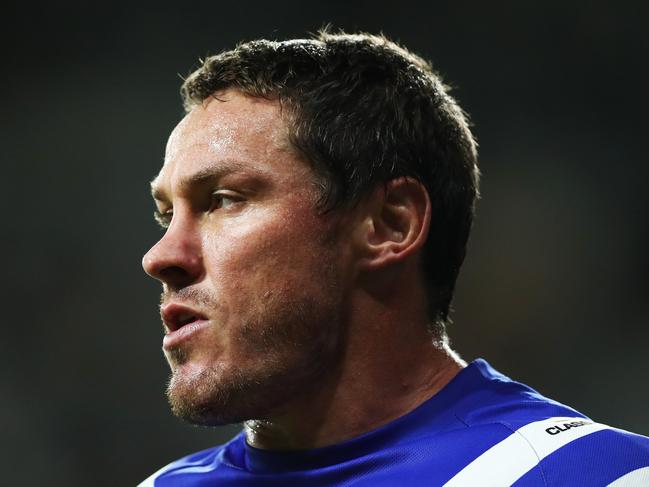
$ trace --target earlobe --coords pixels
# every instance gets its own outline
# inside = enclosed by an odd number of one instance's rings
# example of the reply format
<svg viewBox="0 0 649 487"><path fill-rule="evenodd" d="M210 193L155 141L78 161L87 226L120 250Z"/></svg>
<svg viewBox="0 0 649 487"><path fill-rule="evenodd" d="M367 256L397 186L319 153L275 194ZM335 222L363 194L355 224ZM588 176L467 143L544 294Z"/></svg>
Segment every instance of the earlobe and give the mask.
<svg viewBox="0 0 649 487"><path fill-rule="evenodd" d="M403 178L393 179L377 189L369 200L366 216L362 223L361 242L363 249L363 258L360 266L367 270L379 268L402 261L419 250L425 242L427 237L431 210L430 199L426 190L420 182L411 178Z"/></svg>

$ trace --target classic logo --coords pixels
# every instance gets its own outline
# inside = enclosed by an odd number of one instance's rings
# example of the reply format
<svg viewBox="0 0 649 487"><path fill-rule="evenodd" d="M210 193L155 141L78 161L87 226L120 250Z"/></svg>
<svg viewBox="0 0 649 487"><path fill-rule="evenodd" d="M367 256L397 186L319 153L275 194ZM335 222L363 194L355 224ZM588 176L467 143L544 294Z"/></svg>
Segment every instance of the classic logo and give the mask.
<svg viewBox="0 0 649 487"><path fill-rule="evenodd" d="M545 430L549 435L555 435L573 428L591 424L593 424L587 421L575 421L573 422L567 422L560 425L550 427Z"/></svg>

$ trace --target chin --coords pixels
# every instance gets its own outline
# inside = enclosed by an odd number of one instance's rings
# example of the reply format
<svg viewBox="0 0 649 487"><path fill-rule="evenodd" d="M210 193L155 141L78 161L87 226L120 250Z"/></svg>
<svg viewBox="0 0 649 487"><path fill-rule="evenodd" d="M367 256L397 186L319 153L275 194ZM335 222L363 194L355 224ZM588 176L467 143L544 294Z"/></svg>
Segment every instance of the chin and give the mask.
<svg viewBox="0 0 649 487"><path fill-rule="evenodd" d="M192 424L207 426L219 426L241 422L251 419L263 418L268 415L274 405L268 399L279 395L269 396L264 391L277 389L269 383L268 377L245 377L240 373L230 371L219 365L193 370L187 364L175 368L169 381L166 393L172 412L178 417Z"/></svg>
<svg viewBox="0 0 649 487"><path fill-rule="evenodd" d="M183 363L172 366L172 373L167 386L166 394L173 414L189 423L208 426L216 426L239 422L241 414L240 408L235 405L238 387L234 380L224 381L224 372L223 367L216 366L199 368L193 366L189 363Z"/></svg>
<svg viewBox="0 0 649 487"><path fill-rule="evenodd" d="M232 348L227 350L193 347L170 351L167 356L172 372L167 389L167 396L172 410L175 415L193 424L213 426L268 419L325 380L327 375L333 373L340 358L342 348L341 332L331 323L338 323L335 313L324 310L305 318L297 314L296 307L284 306L284 316L276 312L270 326L268 320L247 320L253 325L243 328L228 341ZM310 308L318 308L322 304L313 304Z"/></svg>

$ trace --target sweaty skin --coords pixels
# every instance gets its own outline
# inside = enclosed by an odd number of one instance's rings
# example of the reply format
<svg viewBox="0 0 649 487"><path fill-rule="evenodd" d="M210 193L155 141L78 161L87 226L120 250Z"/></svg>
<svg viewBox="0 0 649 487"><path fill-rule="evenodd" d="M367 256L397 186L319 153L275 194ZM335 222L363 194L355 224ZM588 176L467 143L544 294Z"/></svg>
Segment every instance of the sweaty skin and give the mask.
<svg viewBox="0 0 649 487"><path fill-rule="evenodd" d="M175 414L196 423L212 425L244 421L248 444L263 449L307 449L334 444L359 435L407 413L439 391L465 364L441 341L434 340L427 330L424 292L420 285L419 252L424 240L431 207L413 184L396 185L394 192L366 199L353 209L323 213L318 206L318 181L309 165L289 147L284 119L277 101L253 98L229 89L192 110L174 130L168 142L164 166L151 185L158 210L168 228L158 243L143 258L144 269L163 284L162 307L175 304L187 306L204 316L206 322L173 346L165 346L164 352L172 371L167 393Z"/></svg>

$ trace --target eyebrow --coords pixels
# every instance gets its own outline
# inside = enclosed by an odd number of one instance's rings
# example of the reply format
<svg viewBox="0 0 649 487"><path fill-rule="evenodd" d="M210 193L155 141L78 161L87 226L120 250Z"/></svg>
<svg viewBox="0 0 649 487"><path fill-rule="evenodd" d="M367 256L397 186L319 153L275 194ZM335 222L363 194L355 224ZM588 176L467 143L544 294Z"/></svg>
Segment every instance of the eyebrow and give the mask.
<svg viewBox="0 0 649 487"><path fill-rule="evenodd" d="M215 182L229 174L240 172L252 173L259 176L265 174L265 171L252 168L248 165L234 161L231 161L218 165L218 167L211 167L200 170L188 176L181 179L178 184L180 188L185 190L211 182ZM151 190L151 194L154 199L158 201L165 202L169 201L167 194L161 187L157 186L157 176L150 182Z"/></svg>

